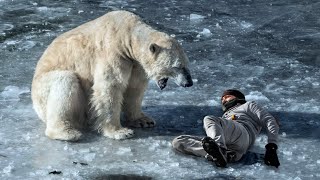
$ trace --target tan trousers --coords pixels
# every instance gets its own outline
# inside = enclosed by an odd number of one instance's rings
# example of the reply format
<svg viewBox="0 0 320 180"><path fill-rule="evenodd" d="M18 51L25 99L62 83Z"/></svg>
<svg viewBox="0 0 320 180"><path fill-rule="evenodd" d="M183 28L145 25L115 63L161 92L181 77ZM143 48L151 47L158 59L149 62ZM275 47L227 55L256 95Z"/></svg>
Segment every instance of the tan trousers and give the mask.
<svg viewBox="0 0 320 180"><path fill-rule="evenodd" d="M245 154L249 147L249 143L250 139L249 135L245 127L241 124L237 122L232 120L228 120L217 117L209 116L204 117L204 128L207 136L212 138L223 148L227 149L227 151L235 152L235 161L237 161ZM172 143L173 148L180 152L187 154L190 154L203 157L207 154L204 150L202 146L201 140L203 137L188 135L182 135L175 138Z"/></svg>

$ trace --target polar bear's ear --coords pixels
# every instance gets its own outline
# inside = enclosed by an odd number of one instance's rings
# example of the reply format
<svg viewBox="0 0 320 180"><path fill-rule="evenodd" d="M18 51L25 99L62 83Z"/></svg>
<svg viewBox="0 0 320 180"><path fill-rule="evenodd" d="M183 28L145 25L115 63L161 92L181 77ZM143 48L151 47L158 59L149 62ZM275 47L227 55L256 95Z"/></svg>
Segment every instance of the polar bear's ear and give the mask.
<svg viewBox="0 0 320 180"><path fill-rule="evenodd" d="M152 54L153 53L154 54L160 51L160 48L157 44L153 43L152 43L149 48Z"/></svg>

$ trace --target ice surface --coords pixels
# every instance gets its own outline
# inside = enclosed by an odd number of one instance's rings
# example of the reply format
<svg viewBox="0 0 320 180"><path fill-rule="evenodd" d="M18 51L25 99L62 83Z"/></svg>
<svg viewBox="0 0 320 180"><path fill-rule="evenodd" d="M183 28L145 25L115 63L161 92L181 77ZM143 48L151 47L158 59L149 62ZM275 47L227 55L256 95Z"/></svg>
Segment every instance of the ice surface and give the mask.
<svg viewBox="0 0 320 180"><path fill-rule="evenodd" d="M201 20L205 18L206 17L201 15L195 14L190 14L190 21L196 21Z"/></svg>
<svg viewBox="0 0 320 180"><path fill-rule="evenodd" d="M320 179L320 156L318 150L320 146L320 103L319 99L320 95L320 37L319 29L320 4L318 0L300 1L281 1L246 0L242 1L210 0L193 1L151 0L147 2L142 0L98 1L54 1L0 0L0 165L0 179L151 179L270 179L289 180ZM128 10L137 13L150 24L176 38L182 45L190 60L190 68L194 81L194 86L187 88L178 87L170 78L167 86L163 91L159 90L155 82L150 82L143 101L143 111L157 121L156 128L142 130L136 129L136 136L132 139L118 141L105 138L93 132L87 132L84 139L76 143L51 140L44 136L45 126L38 118L32 108L30 89L32 78L37 61L51 41L60 34L83 23L100 16L112 10ZM191 134L203 136L202 120L204 116L209 114L218 116L222 113L220 105L220 94L227 88L238 88L246 94L247 100L254 100L267 109L280 120L279 155L281 166L277 169L265 166L262 158L267 138L265 133L258 137L255 144L250 151L239 163L231 164L225 169L218 168L203 159L180 154L172 150L171 142L174 137L183 134ZM48 173L61 171L61 174Z"/></svg>
<svg viewBox="0 0 320 180"><path fill-rule="evenodd" d="M3 173L9 175L12 171L14 167L13 166L11 162L8 166L3 169Z"/></svg>
<svg viewBox="0 0 320 180"><path fill-rule="evenodd" d="M202 36L206 38L210 37L212 34L210 30L206 28L205 28L201 31L203 32L201 32L196 36L200 38Z"/></svg>
<svg viewBox="0 0 320 180"><path fill-rule="evenodd" d="M264 101L269 102L270 100L264 95L260 92L256 91L254 91L250 92L247 96L246 94L246 99L250 101L255 101L259 102L260 101Z"/></svg>
<svg viewBox="0 0 320 180"><path fill-rule="evenodd" d="M22 94L31 92L29 91L31 90L27 87L24 87L20 88L16 86L8 86L4 88L4 90L0 93L0 97L1 97L5 100L19 100L19 96Z"/></svg>

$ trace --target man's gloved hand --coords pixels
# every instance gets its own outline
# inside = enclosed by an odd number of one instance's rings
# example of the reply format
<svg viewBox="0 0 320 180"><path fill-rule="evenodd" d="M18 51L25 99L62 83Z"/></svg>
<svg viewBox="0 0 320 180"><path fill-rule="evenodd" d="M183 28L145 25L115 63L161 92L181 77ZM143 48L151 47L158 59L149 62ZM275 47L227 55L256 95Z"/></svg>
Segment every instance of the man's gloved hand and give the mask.
<svg viewBox="0 0 320 180"><path fill-rule="evenodd" d="M279 160L277 154L277 152L276 152L278 148L276 144L272 143L269 143L265 146L266 150L265 156L264 160L266 165L276 166L274 167L278 168L278 166L280 166Z"/></svg>

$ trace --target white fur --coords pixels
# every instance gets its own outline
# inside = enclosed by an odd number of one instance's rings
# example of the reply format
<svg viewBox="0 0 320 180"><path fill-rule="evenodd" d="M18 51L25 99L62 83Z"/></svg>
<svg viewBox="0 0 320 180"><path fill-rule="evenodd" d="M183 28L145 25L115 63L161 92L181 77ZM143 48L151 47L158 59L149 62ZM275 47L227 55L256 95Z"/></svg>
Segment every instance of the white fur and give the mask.
<svg viewBox="0 0 320 180"><path fill-rule="evenodd" d="M123 139L132 137L134 133L131 129L122 127L120 120L120 114L123 110L127 126L138 127L153 127L155 123L152 119L144 115L141 110L143 95L148 83L148 78L156 80L163 78L178 76L176 68L187 68L188 59L177 42L164 33L155 30L142 22L138 16L125 11L113 11L95 20L89 22L59 36L51 43L38 62L32 84L32 97L34 108L40 119L46 123L46 129L45 134L50 138L55 139L76 141L82 136L81 129L86 128L90 125L107 137L115 139ZM155 52L151 53L150 48L152 44L156 44Z"/></svg>

